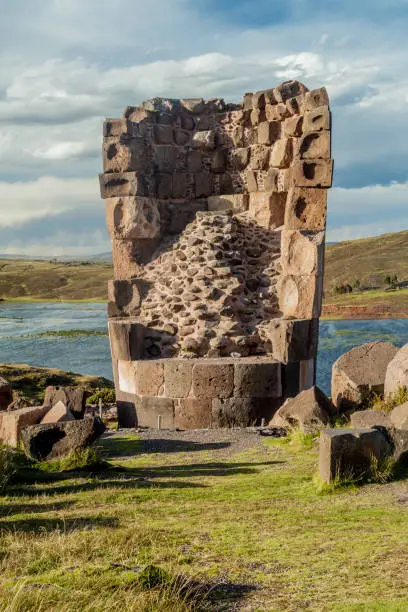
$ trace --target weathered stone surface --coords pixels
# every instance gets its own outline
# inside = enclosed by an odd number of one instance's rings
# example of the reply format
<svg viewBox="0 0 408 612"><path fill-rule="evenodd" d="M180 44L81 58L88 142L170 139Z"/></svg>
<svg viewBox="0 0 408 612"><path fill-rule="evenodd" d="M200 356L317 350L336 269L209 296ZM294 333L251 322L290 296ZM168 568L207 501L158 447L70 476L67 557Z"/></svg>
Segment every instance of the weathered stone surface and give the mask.
<svg viewBox="0 0 408 612"><path fill-rule="evenodd" d="M34 460L40 460L57 458L85 448L90 445L105 431L106 427L98 417L87 417L83 419L56 423L33 425L25 427L22 432L21 437L25 453Z"/></svg>
<svg viewBox="0 0 408 612"><path fill-rule="evenodd" d="M45 415L41 421L41 423L55 423L65 421L70 421L75 419L72 413L62 401L59 401L51 407Z"/></svg>
<svg viewBox="0 0 408 612"><path fill-rule="evenodd" d="M283 225L284 219L286 198L286 194L283 192L281 193L272 191L270 192L256 192L250 194L249 205L249 213L261 227L272 229L277 228Z"/></svg>
<svg viewBox="0 0 408 612"><path fill-rule="evenodd" d="M323 230L326 224L327 190L316 188L292 187L289 191L286 203L284 224L286 229Z"/></svg>
<svg viewBox="0 0 408 612"><path fill-rule="evenodd" d="M87 396L88 394L86 390L80 387L66 386L48 386L45 391L44 405L49 409L61 401L73 415L76 419L81 419L85 413Z"/></svg>
<svg viewBox="0 0 408 612"><path fill-rule="evenodd" d="M379 426L388 427L392 425L391 415L381 411L377 410L363 410L361 411L357 411L350 415L350 421L352 428L361 428L365 429L374 427Z"/></svg>
<svg viewBox="0 0 408 612"><path fill-rule="evenodd" d="M148 283L142 279L131 279L127 280L114 280L108 281L108 313L109 317L122 316L138 315L143 298L148 294Z"/></svg>
<svg viewBox="0 0 408 612"><path fill-rule="evenodd" d="M298 320L290 319L276 319L271 322L267 329L267 333L272 345L272 352L273 358L283 363L306 361L310 360L317 352L318 330L318 318L313 319Z"/></svg>
<svg viewBox="0 0 408 612"><path fill-rule="evenodd" d="M215 147L215 132L211 130L197 132L193 135L192 144L195 149L205 151L212 151Z"/></svg>
<svg viewBox="0 0 408 612"><path fill-rule="evenodd" d="M408 389L408 343L399 350L395 354L390 361L387 367L384 385L384 393L386 399L391 399L394 394L398 392L399 389L405 387Z"/></svg>
<svg viewBox="0 0 408 612"><path fill-rule="evenodd" d="M331 118L329 108L328 106L321 106L309 111L305 113L303 123L303 129L304 133L323 130L330 130Z"/></svg>
<svg viewBox="0 0 408 612"><path fill-rule="evenodd" d="M120 321L110 320L108 324L109 334L112 357L113 361L122 360L128 361L140 359L144 357L144 347L145 329L143 325L139 323L133 323L125 321Z"/></svg>
<svg viewBox="0 0 408 612"><path fill-rule="evenodd" d="M290 80L281 84L274 89L274 96L277 102L284 102L289 99L304 94L308 91L304 85L298 81L294 80Z"/></svg>
<svg viewBox="0 0 408 612"><path fill-rule="evenodd" d="M275 400L269 397L265 398L255 397L245 397L243 398L234 396L233 398L225 399L212 399L212 427L248 427L261 425L262 421L268 422L279 407L280 405L280 400Z"/></svg>
<svg viewBox="0 0 408 612"><path fill-rule="evenodd" d="M211 360L202 360L193 366L192 381L192 395L196 398L227 398L232 395L234 387L234 366L230 364L215 363Z"/></svg>
<svg viewBox="0 0 408 612"><path fill-rule="evenodd" d="M325 231L305 231L283 230L281 236L281 264L283 272L289 275L297 276L302 275L314 275L323 274L324 247Z"/></svg>
<svg viewBox="0 0 408 612"><path fill-rule="evenodd" d="M383 393L387 366L396 354L398 349L391 342L371 342L354 348L344 354L333 364L332 371L331 392L332 400L339 410L346 410L357 407L367 398L370 392Z"/></svg>
<svg viewBox="0 0 408 612"><path fill-rule="evenodd" d="M293 142L291 138L283 138L276 141L272 149L270 157L270 166L280 168L288 168L292 160L293 152Z"/></svg>
<svg viewBox="0 0 408 612"><path fill-rule="evenodd" d="M185 360L175 359L173 360L166 360L164 364L164 393L165 397L180 398L187 398L190 392L192 384L192 374L193 362L190 360Z"/></svg>
<svg viewBox="0 0 408 612"><path fill-rule="evenodd" d="M305 94L304 110L307 111L324 106L326 106L329 104L329 100L326 88L322 87L324 88L317 89L310 91Z"/></svg>
<svg viewBox="0 0 408 612"><path fill-rule="evenodd" d="M258 145L271 145L275 143L279 139L281 130L281 126L280 122L276 121L263 121L258 126Z"/></svg>
<svg viewBox="0 0 408 612"><path fill-rule="evenodd" d="M392 425L397 429L408 430L408 402L399 405L394 408L389 415L388 415Z"/></svg>
<svg viewBox="0 0 408 612"><path fill-rule="evenodd" d="M304 133L299 142L299 155L301 159L308 160L324 159L326 160L330 159L331 148L330 131L315 131L313 132Z"/></svg>
<svg viewBox="0 0 408 612"><path fill-rule="evenodd" d="M283 136L287 138L292 137L298 137L302 135L303 125L304 121L304 117L295 115L286 119L283 124Z"/></svg>
<svg viewBox="0 0 408 612"><path fill-rule="evenodd" d="M212 427L212 400L204 398L197 399L195 398L188 398L186 399L178 399L175 403L175 415L174 420L176 428L185 429L204 429Z"/></svg>
<svg viewBox="0 0 408 612"><path fill-rule="evenodd" d="M298 319L305 319L319 317L321 312L322 288L323 281L322 276L308 275L288 275L286 276L281 276L278 282L278 290L279 308L285 317L292 317Z"/></svg>
<svg viewBox="0 0 408 612"><path fill-rule="evenodd" d="M13 400L13 395L12 388L9 382L5 378L0 377L0 410L6 410Z"/></svg>
<svg viewBox="0 0 408 612"><path fill-rule="evenodd" d="M296 397L288 399L284 404L275 414L268 426L291 429L299 428L306 433L313 433L322 429L330 422L330 418L334 413L334 408L330 401L318 387L313 387L298 394Z"/></svg>
<svg viewBox="0 0 408 612"><path fill-rule="evenodd" d="M143 427L159 428L159 424L161 429L172 429L175 427L174 416L174 403L173 399L158 397L144 397L135 399L137 419L137 425Z"/></svg>
<svg viewBox="0 0 408 612"><path fill-rule="evenodd" d="M327 483L333 482L336 478L359 479L370 473L373 457L380 461L390 454L391 447L384 433L376 429L333 429L322 432L320 438L319 461L319 474L322 480Z"/></svg>
<svg viewBox="0 0 408 612"><path fill-rule="evenodd" d="M152 198L132 197L120 197L118 198L111 198L106 200L106 215L108 231L112 237L123 240L155 238L160 232L160 214L157 201Z"/></svg>
<svg viewBox="0 0 408 612"><path fill-rule="evenodd" d="M235 364L234 369L234 395L238 397L265 397L273 397L277 398L282 396L281 375L281 364L278 362L260 363L255 360L251 363L246 360L244 362Z"/></svg>
<svg viewBox="0 0 408 612"><path fill-rule="evenodd" d="M311 160L295 160L292 167L292 185L299 187L332 187L333 162L331 160L315 159Z"/></svg>
<svg viewBox="0 0 408 612"><path fill-rule="evenodd" d="M249 194L229 194L225 195L217 196L212 196L208 198L208 211L216 211L231 210L234 214L243 212L247 210L249 205Z"/></svg>
<svg viewBox="0 0 408 612"><path fill-rule="evenodd" d="M25 426L39 423L49 409L47 406L30 406L32 407L23 408L7 412L0 412L0 443L13 447L17 447L20 440L22 430Z"/></svg>
<svg viewBox="0 0 408 612"><path fill-rule="evenodd" d="M103 199L132 196L147 196L147 184L143 175L135 172L123 172L121 173L114 173L100 174L100 188L102 200Z"/></svg>

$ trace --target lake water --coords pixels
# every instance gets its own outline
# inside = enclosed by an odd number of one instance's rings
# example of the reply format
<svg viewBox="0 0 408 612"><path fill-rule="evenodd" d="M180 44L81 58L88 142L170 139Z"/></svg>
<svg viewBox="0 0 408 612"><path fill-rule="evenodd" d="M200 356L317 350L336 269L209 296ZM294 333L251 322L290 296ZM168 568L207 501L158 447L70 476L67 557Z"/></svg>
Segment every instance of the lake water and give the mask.
<svg viewBox="0 0 408 612"><path fill-rule="evenodd" d="M112 379L109 345L107 334L107 319L105 304L83 303L79 304L57 303L5 303L0 303L0 362L13 363L25 363L39 366L54 367L79 373L103 376ZM400 347L408 342L408 319L385 319L381 320L328 321L320 322L320 340L319 347L317 383L326 393L330 392L331 365L344 352L365 342L377 340L388 340Z"/></svg>

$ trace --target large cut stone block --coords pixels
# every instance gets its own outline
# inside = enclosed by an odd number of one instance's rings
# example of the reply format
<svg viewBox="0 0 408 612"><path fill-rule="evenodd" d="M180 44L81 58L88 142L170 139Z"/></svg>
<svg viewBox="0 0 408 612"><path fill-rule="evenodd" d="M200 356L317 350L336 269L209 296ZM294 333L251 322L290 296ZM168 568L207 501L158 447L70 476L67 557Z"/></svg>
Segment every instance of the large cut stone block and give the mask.
<svg viewBox="0 0 408 612"><path fill-rule="evenodd" d="M192 395L196 398L226 398L232 395L234 387L234 368L233 364L223 364L222 359L216 362L209 359L207 360L202 360L193 366L192 381Z"/></svg>
<svg viewBox="0 0 408 612"><path fill-rule="evenodd" d="M319 475L324 482L330 483L338 478L359 479L369 474L374 459L381 462L391 451L391 447L385 436L379 429L333 429L322 432L320 438L319 461Z"/></svg>
<svg viewBox="0 0 408 612"><path fill-rule="evenodd" d="M147 294L149 286L148 282L142 279L131 279L127 280L112 280L108 281L108 316L127 316L136 315L139 313L142 300Z"/></svg>
<svg viewBox="0 0 408 612"><path fill-rule="evenodd" d="M212 421L213 427L248 427L261 425L262 421L268 422L279 407L281 403L281 399L250 397L243 398L235 396L227 399L212 399Z"/></svg>
<svg viewBox="0 0 408 612"><path fill-rule="evenodd" d="M193 364L192 360L170 359L165 361L164 366L164 397L181 398L187 398L190 392L192 384L192 374Z"/></svg>
<svg viewBox="0 0 408 612"><path fill-rule="evenodd" d="M108 231L112 237L123 240L142 239L154 238L160 234L160 215L157 200L145 197L119 197L117 198L111 198L106 200L106 215Z"/></svg>
<svg viewBox="0 0 408 612"><path fill-rule="evenodd" d="M309 389L300 392L296 397L288 399L280 409L275 414L268 426L289 429L300 429L306 433L313 433L322 429L328 425L334 412L334 407L330 401L318 387L313 386Z"/></svg>
<svg viewBox="0 0 408 612"><path fill-rule="evenodd" d="M118 360L118 367L119 389L126 393L131 393L141 397L147 396L152 397L161 395L163 389L164 379L164 360L144 360L130 361Z"/></svg>
<svg viewBox="0 0 408 612"><path fill-rule="evenodd" d="M261 227L264 227L270 229L274 229L282 226L284 222L285 206L287 193L283 192L269 191L271 192L260 192L250 193L249 208L249 213Z"/></svg>
<svg viewBox="0 0 408 612"><path fill-rule="evenodd" d="M175 412L174 423L175 427L183 429L206 429L212 427L212 400L203 398L198 399L194 398L189 398L187 399L179 399L175 401Z"/></svg>
<svg viewBox="0 0 408 612"><path fill-rule="evenodd" d="M292 167L292 185L302 187L331 187L332 183L333 165L333 160L313 159L309 160L295 160Z"/></svg>
<svg viewBox="0 0 408 612"><path fill-rule="evenodd" d="M281 123L277 121L267 122L269 121L263 121L258 126L258 145L271 145L279 139L281 130Z"/></svg>
<svg viewBox="0 0 408 612"><path fill-rule="evenodd" d="M40 460L56 458L81 450L91 445L104 432L106 428L102 421L97 417L87 417L80 420L66 421L55 423L32 425L24 428L22 432L22 440L25 452L28 456L35 460Z"/></svg>
<svg viewBox="0 0 408 612"><path fill-rule="evenodd" d="M281 378L281 364L277 362L264 363L254 360L250 364L246 359L243 363L235 362L234 369L234 396L242 397L281 397L282 393Z"/></svg>
<svg viewBox="0 0 408 612"><path fill-rule="evenodd" d="M232 150L230 154L231 156L231 160L232 168L236 170L241 170L245 169L249 162L249 157L250 149L247 147L237 148Z"/></svg>
<svg viewBox="0 0 408 612"><path fill-rule="evenodd" d="M142 271L142 264L147 263L153 254L157 244L156 239L148 239L126 240L111 238L112 245L113 263L115 278L120 280L139 276Z"/></svg>
<svg viewBox="0 0 408 612"><path fill-rule="evenodd" d="M281 234L281 263L282 269L285 274L296 276L303 275L323 275L325 231L313 231L283 230Z"/></svg>
<svg viewBox="0 0 408 612"><path fill-rule="evenodd" d="M137 425L144 427L158 428L159 424L162 429L172 429L175 427L174 420L174 402L172 399L159 397L145 397L141 398L137 398L136 403Z"/></svg>
<svg viewBox="0 0 408 612"><path fill-rule="evenodd" d="M268 168L270 152L270 147L263 145L255 145L250 147L250 158L249 167L253 170L265 170Z"/></svg>
<svg viewBox="0 0 408 612"><path fill-rule="evenodd" d="M139 323L135 323L124 321L111 320L108 322L109 336L113 363L119 360L130 361L144 358L144 345L145 327Z"/></svg>
<svg viewBox="0 0 408 612"><path fill-rule="evenodd" d="M391 399L394 394L398 392L399 389L404 387L408 389L408 344L406 344L394 355L387 367L384 388L384 392L386 399Z"/></svg>
<svg viewBox="0 0 408 612"><path fill-rule="evenodd" d="M293 317L299 319L305 319L319 317L321 312L323 281L322 276L308 275L310 276L297 276L289 275L280 277L278 284L278 288L279 308L285 317Z"/></svg>
<svg viewBox="0 0 408 612"><path fill-rule="evenodd" d="M329 131L315 131L302 134L304 135L299 139L299 155L301 159L309 160L322 159L330 160L331 150L331 139Z"/></svg>
<svg viewBox="0 0 408 612"><path fill-rule="evenodd" d="M292 187L289 191L286 203L285 214L285 228L289 230L291 229L312 230L324 230L326 226L327 194L327 190L319 188Z"/></svg>
<svg viewBox="0 0 408 612"><path fill-rule="evenodd" d="M145 148L140 144L138 140L121 137L110 137L104 139L103 148L103 169L105 173L117 173L138 172L142 173L148 170L149 159L146 153Z"/></svg>
<svg viewBox="0 0 408 612"><path fill-rule="evenodd" d="M270 156L270 166L280 168L288 168L291 163L293 155L293 140L290 138L282 138L279 140L277 140L273 146Z"/></svg>
<svg viewBox="0 0 408 612"><path fill-rule="evenodd" d="M272 352L273 358L283 363L306 361L315 358L317 353L319 320L316 318L312 319L297 320L295 319L277 319L271 322L268 328L268 333L272 346Z"/></svg>
<svg viewBox="0 0 408 612"><path fill-rule="evenodd" d="M308 90L303 84L298 81L294 80L290 80L281 84L274 88L274 97L277 102L284 102L289 99L295 97L302 95L305 95Z"/></svg>
<svg viewBox="0 0 408 612"><path fill-rule="evenodd" d="M326 88L322 87L324 88L317 89L310 91L305 94L304 107L305 112L316 108L329 105L329 100Z"/></svg>
<svg viewBox="0 0 408 612"><path fill-rule="evenodd" d="M303 123L303 130L305 133L310 132L314 132L322 130L330 130L331 124L331 116L330 111L328 106L321 106L305 113Z"/></svg>
<svg viewBox="0 0 408 612"><path fill-rule="evenodd" d="M58 401L52 408L50 408L41 421L41 423L55 423L65 421L70 421L75 419L72 413L62 401Z"/></svg>
<svg viewBox="0 0 408 612"><path fill-rule="evenodd" d="M228 195L210 196L208 199L208 211L218 211L231 210L235 214L239 213L244 212L248 209L249 203L249 194L226 194Z"/></svg>
<svg viewBox="0 0 408 612"><path fill-rule="evenodd" d="M0 412L0 443L13 447L17 447L21 437L22 429L27 426L39 423L50 408L46 406L34 406L6 412Z"/></svg>
<svg viewBox="0 0 408 612"><path fill-rule="evenodd" d="M379 410L359 410L350 415L350 421L352 428L360 428L367 429L377 427L379 426L384 427L391 427L392 425L391 415L386 413Z"/></svg>
<svg viewBox="0 0 408 612"><path fill-rule="evenodd" d="M73 415L75 418L80 419L84 416L86 408L86 402L88 395L88 393L86 389L80 387L68 386L48 386L45 391L45 395L43 404L49 409L61 401Z"/></svg>
<svg viewBox="0 0 408 612"><path fill-rule="evenodd" d="M384 382L388 365L399 350L390 342L370 342L354 348L344 354L335 361L332 368L331 394L334 403L339 410L346 410L357 407L365 401L371 392L384 393Z"/></svg>
<svg viewBox="0 0 408 612"><path fill-rule="evenodd" d="M155 143L165 145L170 145L174 143L174 131L172 125L154 125L154 131Z"/></svg>
<svg viewBox="0 0 408 612"><path fill-rule="evenodd" d="M303 123L304 119L303 116L296 115L291 117L290 117L285 120L282 127L283 131L283 136L287 138L290 137L298 137L302 135Z"/></svg>
<svg viewBox="0 0 408 612"><path fill-rule="evenodd" d="M100 174L100 189L102 199L112 198L124 196L147 196L147 183L143 174L134 172L122 172L120 173L114 173Z"/></svg>

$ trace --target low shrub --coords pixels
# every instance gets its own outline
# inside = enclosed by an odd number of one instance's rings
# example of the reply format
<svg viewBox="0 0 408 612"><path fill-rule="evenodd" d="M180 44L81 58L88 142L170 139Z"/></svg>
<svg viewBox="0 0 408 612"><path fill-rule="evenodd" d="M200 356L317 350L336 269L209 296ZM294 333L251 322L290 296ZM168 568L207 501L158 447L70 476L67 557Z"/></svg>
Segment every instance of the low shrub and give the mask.
<svg viewBox="0 0 408 612"><path fill-rule="evenodd" d="M84 449L73 451L68 455L59 459L42 462L38 464L39 469L46 472L60 472L82 470L95 470L105 468L109 465L107 462L102 459L101 453L98 447L91 446Z"/></svg>
<svg viewBox="0 0 408 612"><path fill-rule="evenodd" d="M19 480L24 469L26 469L32 465L22 452L6 446L0 446L0 493L4 492L9 484L11 484L17 480Z"/></svg>
<svg viewBox="0 0 408 612"><path fill-rule="evenodd" d="M392 397L391 399L387 400L384 399L383 396L374 392L370 394L369 398L361 408L364 409L369 409L381 411L386 412L391 412L395 407L404 403L408 401L408 390L406 386L404 386L399 388Z"/></svg>
<svg viewBox="0 0 408 612"><path fill-rule="evenodd" d="M105 387L100 387L95 390L87 399L87 403L93 405L98 404L101 398L103 404L111 404L116 402L115 388Z"/></svg>

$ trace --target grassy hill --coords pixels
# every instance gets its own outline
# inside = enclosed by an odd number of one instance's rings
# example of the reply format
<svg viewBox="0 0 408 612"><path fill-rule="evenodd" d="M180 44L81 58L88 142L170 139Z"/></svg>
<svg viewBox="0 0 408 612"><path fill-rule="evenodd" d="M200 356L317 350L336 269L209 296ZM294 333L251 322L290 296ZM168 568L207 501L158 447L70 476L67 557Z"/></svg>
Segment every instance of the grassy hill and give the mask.
<svg viewBox="0 0 408 612"><path fill-rule="evenodd" d="M334 294L334 287L346 283L353 285L358 280L362 286L386 287L385 278L388 274L392 276L396 274L399 280L408 280L408 230L387 234L375 237L337 243L328 245L326 249L325 268L325 295Z"/></svg>
<svg viewBox="0 0 408 612"><path fill-rule="evenodd" d="M385 292L386 284L384 277L397 275L399 280L408 280L408 231L326 245L324 317L356 318L397 316L408 317L408 291ZM8 300L68 300L101 301L107 299L107 280L113 276L112 263L104 261L61 262L38 260L0 259L0 298ZM337 295L334 288L346 284L355 285L357 280L362 287L377 288L371 291L354 291L347 295Z"/></svg>

